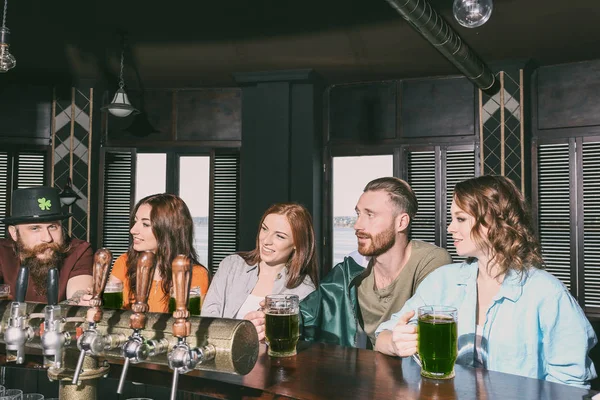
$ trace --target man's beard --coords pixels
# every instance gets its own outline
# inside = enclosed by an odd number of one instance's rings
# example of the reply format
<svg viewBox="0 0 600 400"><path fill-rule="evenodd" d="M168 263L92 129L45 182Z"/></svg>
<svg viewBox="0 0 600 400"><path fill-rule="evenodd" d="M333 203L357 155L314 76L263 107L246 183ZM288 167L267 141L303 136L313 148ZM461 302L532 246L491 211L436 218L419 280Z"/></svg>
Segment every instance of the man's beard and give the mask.
<svg viewBox="0 0 600 400"><path fill-rule="evenodd" d="M393 225L388 229L374 236L370 234L362 232L363 233L356 232L356 236L362 238L367 238L371 239L368 246L359 244L358 251L361 255L366 256L375 257L385 253L394 246L396 239L396 232Z"/></svg>
<svg viewBox="0 0 600 400"><path fill-rule="evenodd" d="M34 285L34 290L38 295L45 296L47 292L46 284L49 269L56 267L60 269L62 263L70 249L69 243L44 243L37 245L32 248L27 248L18 235L16 244L17 252L21 261L21 265L28 267L30 276ZM52 250L51 255L42 259L38 258L38 254L45 253L48 249Z"/></svg>

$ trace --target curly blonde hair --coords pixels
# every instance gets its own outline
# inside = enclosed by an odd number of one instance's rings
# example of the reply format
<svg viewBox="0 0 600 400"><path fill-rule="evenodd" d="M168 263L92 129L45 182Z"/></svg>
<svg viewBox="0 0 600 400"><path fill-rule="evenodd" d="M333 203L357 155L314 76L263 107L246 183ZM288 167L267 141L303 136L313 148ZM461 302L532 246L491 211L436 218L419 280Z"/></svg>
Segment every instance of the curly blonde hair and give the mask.
<svg viewBox="0 0 600 400"><path fill-rule="evenodd" d="M494 262L498 267L498 277L511 269L521 273L528 267L544 268L540 245L532 225L530 213L523 196L512 180L503 176L486 175L480 177L469 179L456 184L453 197L456 205L476 219L470 233L479 248L489 248L491 254L490 263ZM488 229L487 236L482 235L482 226ZM472 262L473 258L466 261Z"/></svg>

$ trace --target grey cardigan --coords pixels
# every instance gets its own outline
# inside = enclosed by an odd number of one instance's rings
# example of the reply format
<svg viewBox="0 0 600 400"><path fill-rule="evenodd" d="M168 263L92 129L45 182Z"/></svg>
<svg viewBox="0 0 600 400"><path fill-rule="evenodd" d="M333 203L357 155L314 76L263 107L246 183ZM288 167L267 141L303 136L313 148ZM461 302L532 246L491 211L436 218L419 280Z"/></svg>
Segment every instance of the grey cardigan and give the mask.
<svg viewBox="0 0 600 400"><path fill-rule="evenodd" d="M258 264L252 265L248 265L243 258L236 254L227 257L221 262L207 292L201 312L201 316L208 317L234 318L248 296L252 291L258 281ZM298 287L291 289L286 288L287 280L287 269L284 268L280 274L278 274L273 286L273 294L297 294L301 300L316 289L310 276L306 276L303 282Z"/></svg>

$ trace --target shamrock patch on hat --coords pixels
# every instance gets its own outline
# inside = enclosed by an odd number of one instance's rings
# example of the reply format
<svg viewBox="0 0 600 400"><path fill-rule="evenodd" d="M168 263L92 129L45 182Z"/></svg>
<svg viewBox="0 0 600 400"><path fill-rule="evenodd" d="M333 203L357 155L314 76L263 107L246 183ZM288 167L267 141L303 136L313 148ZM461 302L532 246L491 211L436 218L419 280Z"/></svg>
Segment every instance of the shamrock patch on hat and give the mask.
<svg viewBox="0 0 600 400"><path fill-rule="evenodd" d="M39 208L43 211L48 210L50 210L52 206L51 203L51 201L46 199L47 198L43 197L37 199Z"/></svg>

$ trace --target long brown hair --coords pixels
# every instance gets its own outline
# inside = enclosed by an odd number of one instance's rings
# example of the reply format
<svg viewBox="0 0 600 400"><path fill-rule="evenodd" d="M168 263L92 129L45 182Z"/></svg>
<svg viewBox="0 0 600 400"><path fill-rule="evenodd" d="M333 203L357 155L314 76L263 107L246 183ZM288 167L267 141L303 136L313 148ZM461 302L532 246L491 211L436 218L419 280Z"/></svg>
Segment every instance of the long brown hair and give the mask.
<svg viewBox="0 0 600 400"><path fill-rule="evenodd" d="M288 269L288 280L285 286L289 289L297 287L302 283L307 275L311 278L314 285L318 286L319 275L318 266L315 253L315 238L311 215L306 208L299 204L295 203L279 203L273 205L266 210L261 219L256 239L256 247L253 251L237 253L244 259L248 265L254 265L260 262L260 247L259 240L261 228L266 217L271 214L276 214L285 216L290 224L295 249L292 253L286 265Z"/></svg>
<svg viewBox="0 0 600 400"><path fill-rule="evenodd" d="M164 294L163 298L169 297L172 283L172 269L171 264L174 258L180 254L188 255L191 259L193 265L199 265L197 253L194 248L194 224L189 209L183 200L176 195L164 193L147 196L139 201L135 206L130 218L130 227L134 224L137 211L141 205L146 204L151 207L150 217L152 230L157 242L156 259L156 267L160 272L162 278L161 285ZM140 256L139 252L135 251L131 242L127 255L127 274L129 282L129 289L132 297L135 298L137 278L136 274L137 262Z"/></svg>
<svg viewBox="0 0 600 400"><path fill-rule="evenodd" d="M489 247L491 251L491 259L498 267L498 277L511 269L521 273L528 267L544 268L544 264L541 254L541 249L531 221L530 213L523 196L512 180L503 176L486 175L477 178L473 178L456 184L454 191L454 199L458 207L476 219L470 232L476 244L481 248ZM487 237L482 236L481 227L488 228ZM469 258L468 262L474 261Z"/></svg>

